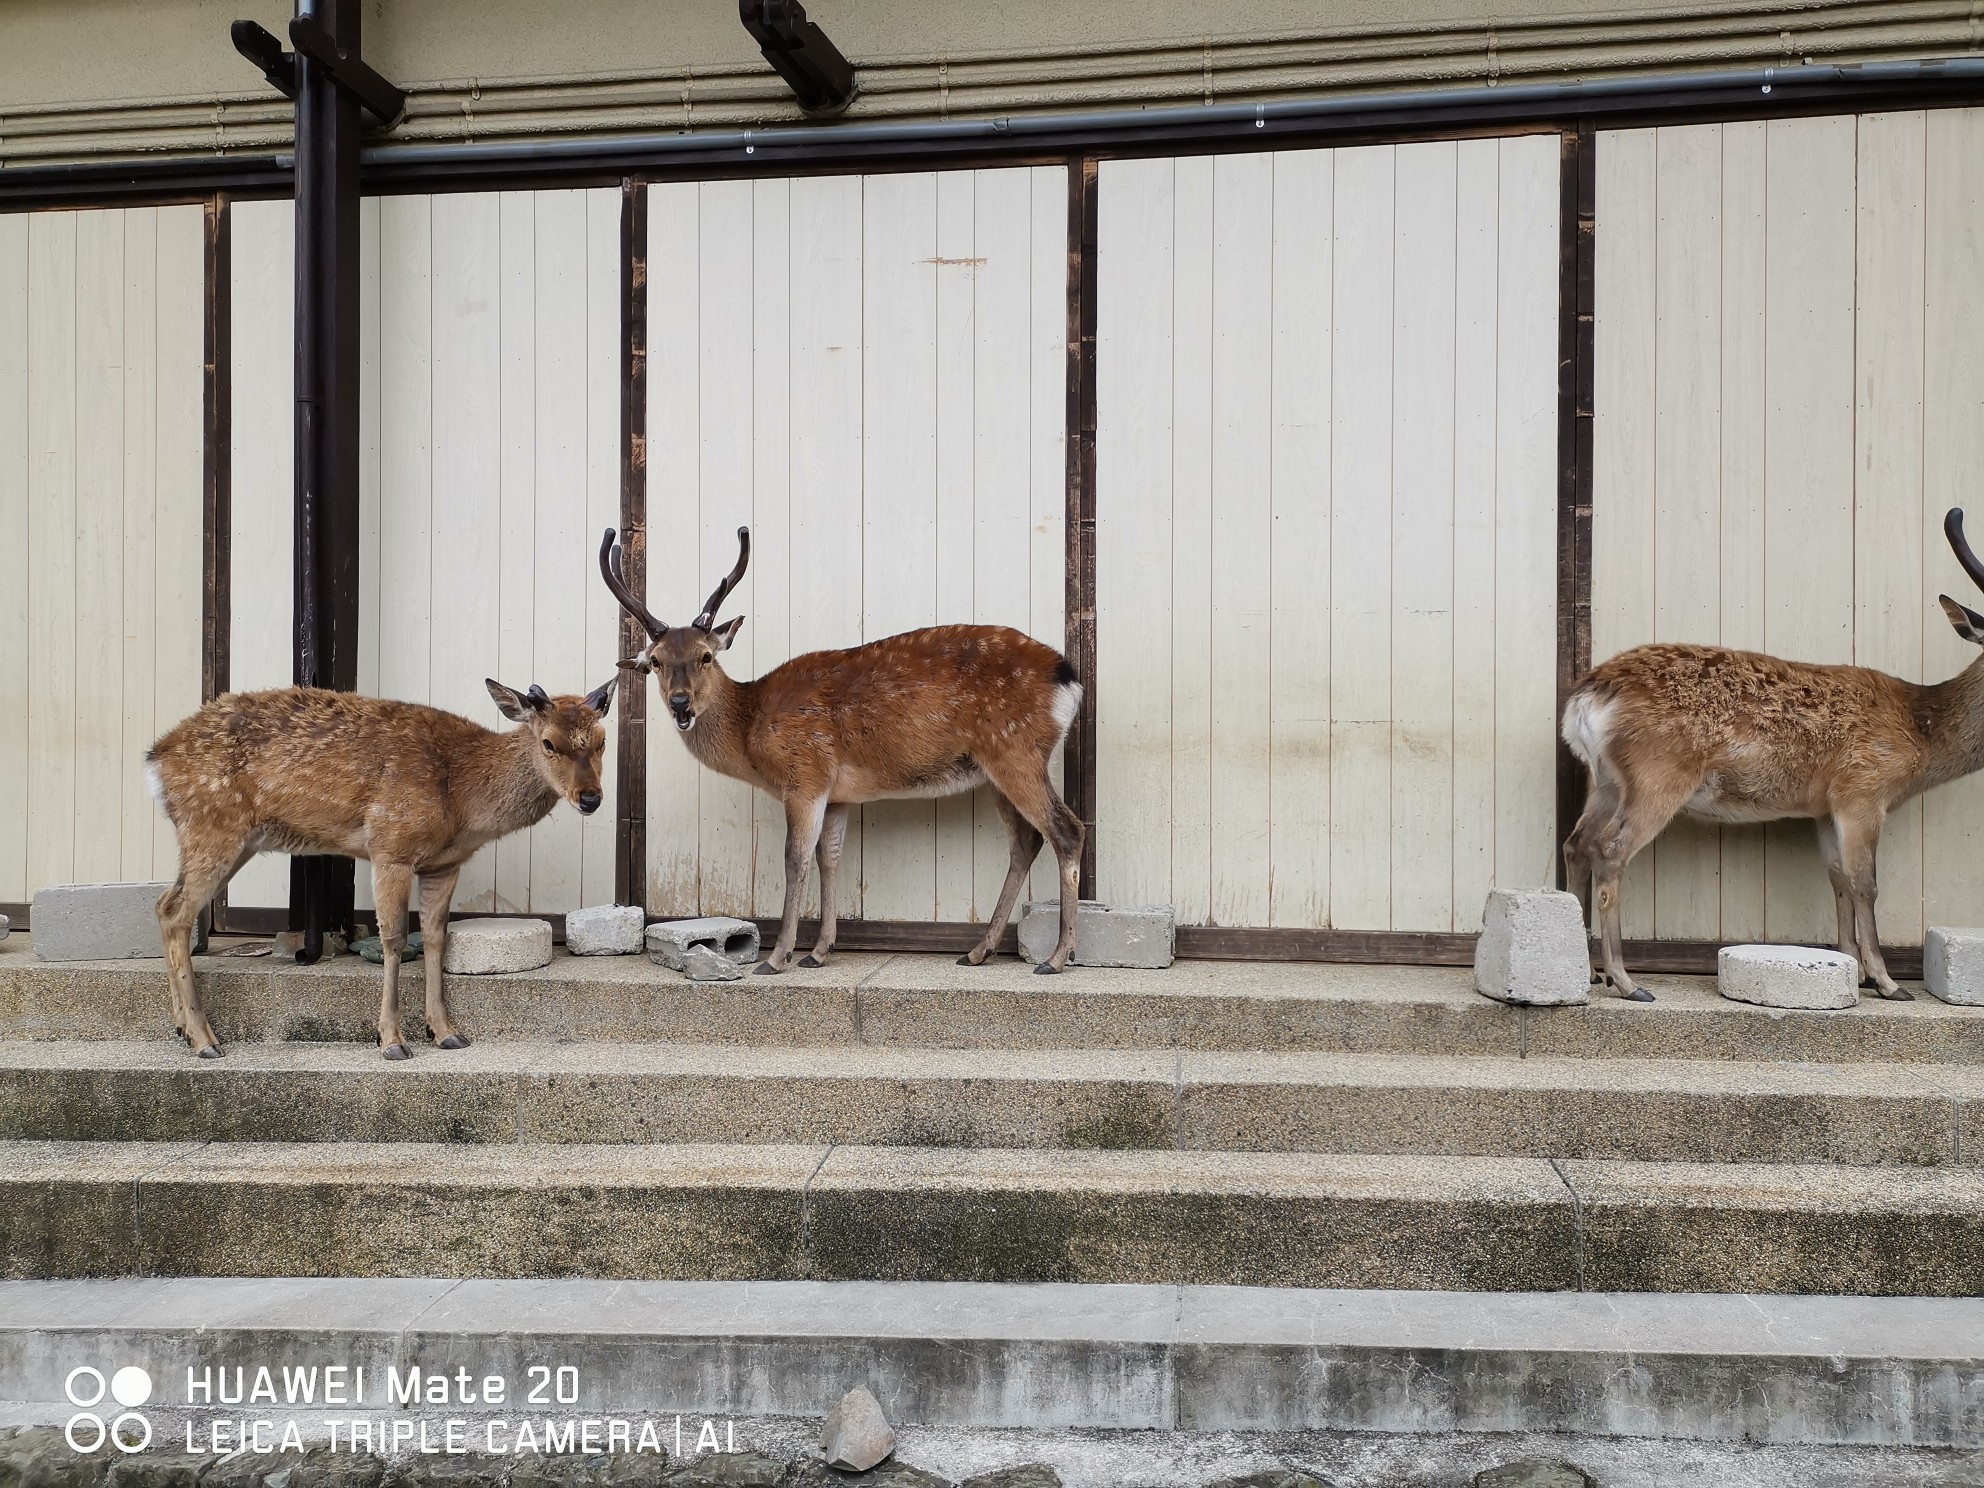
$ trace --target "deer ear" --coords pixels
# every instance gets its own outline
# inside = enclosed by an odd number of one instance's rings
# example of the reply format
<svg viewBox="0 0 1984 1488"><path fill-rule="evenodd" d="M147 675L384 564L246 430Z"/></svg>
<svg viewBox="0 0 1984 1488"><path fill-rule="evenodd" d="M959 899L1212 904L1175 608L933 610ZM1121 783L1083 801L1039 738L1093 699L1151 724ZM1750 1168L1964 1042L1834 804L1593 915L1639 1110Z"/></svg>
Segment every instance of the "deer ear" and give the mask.
<svg viewBox="0 0 1984 1488"><path fill-rule="evenodd" d="M485 684L493 700L504 717L514 722L527 722L531 716L531 705L514 690L492 679L485 679Z"/></svg>
<svg viewBox="0 0 1984 1488"><path fill-rule="evenodd" d="M1939 595L1939 601L1953 628L1960 637L1971 642L1984 645L1984 617L1969 609L1945 595Z"/></svg>
<svg viewBox="0 0 1984 1488"><path fill-rule="evenodd" d="M717 650L721 651L729 649L746 618L740 615L721 625L715 627L708 633Z"/></svg>
<svg viewBox="0 0 1984 1488"><path fill-rule="evenodd" d="M601 686L587 695L584 700L586 706L603 718L609 713L611 704L617 688L617 678Z"/></svg>

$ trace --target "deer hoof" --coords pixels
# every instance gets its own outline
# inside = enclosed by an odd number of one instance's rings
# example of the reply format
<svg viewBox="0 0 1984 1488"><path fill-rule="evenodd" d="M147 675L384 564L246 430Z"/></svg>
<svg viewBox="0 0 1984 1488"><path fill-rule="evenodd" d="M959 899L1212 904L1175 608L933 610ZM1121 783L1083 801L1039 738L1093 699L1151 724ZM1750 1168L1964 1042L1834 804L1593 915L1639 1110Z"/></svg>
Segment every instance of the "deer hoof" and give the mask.
<svg viewBox="0 0 1984 1488"><path fill-rule="evenodd" d="M781 974L785 968L772 964L769 960L758 965L755 969L755 974L763 976L777 975Z"/></svg>
<svg viewBox="0 0 1984 1488"><path fill-rule="evenodd" d="M1039 975L1059 975L1062 969L1046 962L1041 962L1034 967L1034 974Z"/></svg>
<svg viewBox="0 0 1984 1488"><path fill-rule="evenodd" d="M817 969L823 967L826 962L809 954L801 958L797 963L798 967L805 969Z"/></svg>
<svg viewBox="0 0 1984 1488"><path fill-rule="evenodd" d="M395 1043L386 1047L384 1051L384 1057L390 1061L403 1061L411 1058L411 1052L404 1043Z"/></svg>
<svg viewBox="0 0 1984 1488"><path fill-rule="evenodd" d="M1644 988L1635 987L1630 991L1620 993L1621 999L1642 1003L1651 1003L1656 1000L1654 994Z"/></svg>
<svg viewBox="0 0 1984 1488"><path fill-rule="evenodd" d="M222 1052L218 1044L211 1044L196 1050L197 1057L204 1060L216 1060L223 1057Z"/></svg>
<svg viewBox="0 0 1984 1488"><path fill-rule="evenodd" d="M958 965L967 967L980 965L981 963L974 960L971 954L968 953L959 957L956 963Z"/></svg>
<svg viewBox="0 0 1984 1488"><path fill-rule="evenodd" d="M1915 1000L1913 993L1903 988L1897 987L1891 990L1879 991L1878 995L1884 1000L1897 1001L1911 1001Z"/></svg>
<svg viewBox="0 0 1984 1488"><path fill-rule="evenodd" d="M455 1050L464 1049L470 1046L471 1041L468 1036L460 1033L454 1033L439 1041L438 1047L443 1050Z"/></svg>

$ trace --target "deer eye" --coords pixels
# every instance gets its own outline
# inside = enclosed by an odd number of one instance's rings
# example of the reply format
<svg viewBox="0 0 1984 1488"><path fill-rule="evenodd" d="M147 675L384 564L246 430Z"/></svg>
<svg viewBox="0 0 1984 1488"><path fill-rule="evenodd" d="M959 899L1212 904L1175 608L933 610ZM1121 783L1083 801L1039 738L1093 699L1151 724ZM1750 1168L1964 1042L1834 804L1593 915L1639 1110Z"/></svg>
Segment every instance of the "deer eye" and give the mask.
<svg viewBox="0 0 1984 1488"><path fill-rule="evenodd" d="M541 740L542 749L546 755L556 755L556 750L552 742L548 739Z"/></svg>
<svg viewBox="0 0 1984 1488"><path fill-rule="evenodd" d="M700 665L709 665L713 663L714 658L712 653L706 652L701 655L699 662Z"/></svg>

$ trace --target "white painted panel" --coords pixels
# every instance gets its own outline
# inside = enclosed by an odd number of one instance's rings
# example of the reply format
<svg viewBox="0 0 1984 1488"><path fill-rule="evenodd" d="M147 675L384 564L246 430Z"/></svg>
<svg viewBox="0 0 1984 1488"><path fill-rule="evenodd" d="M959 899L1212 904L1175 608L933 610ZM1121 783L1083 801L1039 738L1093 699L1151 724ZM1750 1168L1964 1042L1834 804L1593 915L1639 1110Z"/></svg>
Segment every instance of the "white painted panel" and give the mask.
<svg viewBox="0 0 1984 1488"><path fill-rule="evenodd" d="M30 714L30 543L20 536L30 531L30 391L34 376L29 339L31 279L29 242L31 219L27 214L0 214L0 530L17 535L14 541L0 544L0 900L23 903L30 897L28 849Z"/></svg>
<svg viewBox="0 0 1984 1488"><path fill-rule="evenodd" d="M74 408L74 496L73 643L78 669L90 668L105 686L73 686L74 735L73 874L78 881L103 882L120 878L122 711L118 696L123 680L122 556L124 539L125 265L125 212L80 213L76 225L76 396Z"/></svg>
<svg viewBox="0 0 1984 1488"><path fill-rule="evenodd" d="M124 383L121 404L121 544L117 552L120 585L116 644L120 665L115 701L121 713L121 735L112 754L109 791L120 807L116 877L133 881L149 877L152 866L154 822L172 834L145 786L141 758L159 731L154 729L156 672L153 662L153 625L132 621L155 616L159 558L157 521L158 485L158 236L156 212L141 209L125 212L122 224L123 270L119 310L122 322Z"/></svg>
<svg viewBox="0 0 1984 1488"><path fill-rule="evenodd" d="M154 576L149 654L152 671L152 734L160 735L201 705L204 574L203 493L205 470L205 210L188 206L156 210L156 287L154 463ZM126 757L125 790L136 788L152 816L151 878L166 879L177 875L177 838L143 785L141 764Z"/></svg>
<svg viewBox="0 0 1984 1488"><path fill-rule="evenodd" d="M78 358L78 250L81 224L95 213L36 213L29 224L28 415L29 696L28 703L29 749L28 881L33 886L74 881L77 700L73 682L80 661L75 638L78 516L76 418L85 377Z"/></svg>

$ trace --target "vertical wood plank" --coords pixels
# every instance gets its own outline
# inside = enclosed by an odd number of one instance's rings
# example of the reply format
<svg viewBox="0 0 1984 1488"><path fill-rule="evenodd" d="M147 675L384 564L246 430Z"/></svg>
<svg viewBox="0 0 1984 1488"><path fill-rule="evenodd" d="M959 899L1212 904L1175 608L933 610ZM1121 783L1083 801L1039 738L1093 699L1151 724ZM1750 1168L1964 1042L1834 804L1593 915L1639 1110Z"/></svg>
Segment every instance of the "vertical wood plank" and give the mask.
<svg viewBox="0 0 1984 1488"><path fill-rule="evenodd" d="M1495 870L1495 621L1497 578L1496 480L1500 150L1496 140L1461 141L1457 159L1453 534L1453 930L1476 931Z"/></svg>
<svg viewBox="0 0 1984 1488"><path fill-rule="evenodd" d="M1097 874L1098 893L1107 903L1175 904L1172 873L1173 633L1158 617L1172 612L1173 496L1174 234L1178 208L1173 160L1103 162L1097 178L1098 214L1096 396L1096 601L1098 616L1150 617L1148 624L1097 624L1097 670Z"/></svg>
<svg viewBox="0 0 1984 1488"><path fill-rule="evenodd" d="M426 196L388 197L381 202L381 485L391 495L382 501L380 572L380 692L385 696L424 701L431 693L431 657L433 489L433 199Z"/></svg>
<svg viewBox="0 0 1984 1488"><path fill-rule="evenodd" d="M1273 416L1274 163L1271 154L1261 153L1215 157L1211 279L1211 502L1215 513L1209 544L1211 771L1209 801L1210 923L1257 926L1268 923L1271 893L1271 570L1264 572L1272 542L1271 463Z"/></svg>
<svg viewBox="0 0 1984 1488"><path fill-rule="evenodd" d="M1028 171L1031 227L1028 313L1030 326L1029 396L1030 504L1028 567L1030 634L1066 651L1069 647L1066 608L1068 569L1067 522L1067 467L1068 277L1071 259L1068 229L1069 167L1044 165ZM1029 893L1033 900L1058 897L1058 870L1050 852L1036 857ZM980 815L980 839L990 837L1001 860L1008 856L1003 828L992 815ZM1063 747L1050 762L1050 774L1065 797L1068 789ZM1081 680L1092 698L1097 679L1090 675Z"/></svg>
<svg viewBox="0 0 1984 1488"><path fill-rule="evenodd" d="M1393 700L1390 682L1392 426L1394 279L1394 149L1381 145L1338 151L1335 163L1333 357L1337 365L1358 371L1333 380L1331 583L1331 925L1341 929L1386 929L1391 924L1390 739Z"/></svg>
<svg viewBox="0 0 1984 1488"><path fill-rule="evenodd" d="M1445 141L1401 146L1395 151L1394 282L1410 289L1393 297L1393 438L1390 643L1392 726L1389 750L1391 841L1391 929L1448 931L1453 926L1454 697L1453 526L1454 522L1458 148Z"/></svg>
<svg viewBox="0 0 1984 1488"><path fill-rule="evenodd" d="M934 380L933 600L935 624L967 623L975 619L976 455L974 444L977 357L976 286L983 266L976 242L977 172L945 171L935 177ZM933 801L933 918L950 921L973 919L975 906L974 801L968 794Z"/></svg>
<svg viewBox="0 0 1984 1488"><path fill-rule="evenodd" d="M141 758L156 735L156 651L176 638L160 635L157 592L159 480L157 463L160 380L159 345L158 208L134 208L122 214L122 283L117 287L123 343L121 457L121 540L116 562L121 571L117 633L121 657L122 686L113 701L121 706L122 728L114 759L114 787L120 803L118 879L140 882L152 876L153 826L159 812L145 785Z"/></svg>
<svg viewBox="0 0 1984 1488"><path fill-rule="evenodd" d="M753 545L750 614L744 630L754 633L753 675L761 675L792 657L791 589L793 571L791 455L792 304L791 285L793 250L790 181L768 180L754 183L752 203L752 276L753 440L752 461ZM751 792L753 841L752 913L773 917L781 913L784 888L784 815L781 803L766 792ZM659 717L649 727L667 726Z"/></svg>
<svg viewBox="0 0 1984 1488"><path fill-rule="evenodd" d="M75 434L79 396L88 379L78 364L78 237L84 213L34 214L29 224L28 555L29 672L28 879L33 886L74 881L77 705L72 684L78 657L76 643L77 466Z"/></svg>
<svg viewBox="0 0 1984 1488"><path fill-rule="evenodd" d="M535 357L538 193L508 192L499 194L497 231L499 340L497 374L499 439L495 499L498 513L496 587L499 597L492 676L512 687L527 687L535 678L533 639L536 625ZM531 905L531 868L534 828L494 843L493 907L504 913L522 912ZM481 716L491 706L485 693L474 716ZM558 678L550 683L562 690L575 684Z"/></svg>
<svg viewBox="0 0 1984 1488"><path fill-rule="evenodd" d="M0 545L0 691L14 702L0 710L0 899L23 903L31 897L28 857L30 757L30 564L32 555L30 421L31 392L36 371L31 358L29 213L0 214L0 530L16 535L13 541Z"/></svg>
<svg viewBox="0 0 1984 1488"><path fill-rule="evenodd" d="M121 874L123 678L123 555L125 392L125 213L116 210L79 213L76 225L75 289L74 528L73 646L78 669L68 681L74 709L73 873L79 882L115 881Z"/></svg>

